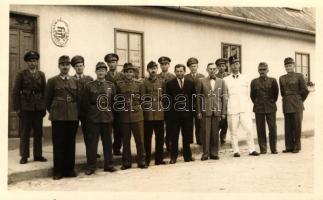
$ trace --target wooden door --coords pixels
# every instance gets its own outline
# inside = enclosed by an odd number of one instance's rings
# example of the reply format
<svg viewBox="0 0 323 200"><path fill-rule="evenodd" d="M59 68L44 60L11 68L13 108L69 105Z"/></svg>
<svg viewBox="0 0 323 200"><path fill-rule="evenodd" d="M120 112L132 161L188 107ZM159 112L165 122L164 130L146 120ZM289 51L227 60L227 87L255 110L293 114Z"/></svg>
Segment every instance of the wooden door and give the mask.
<svg viewBox="0 0 323 200"><path fill-rule="evenodd" d="M15 137L19 136L19 121L16 112L13 111L13 107L11 99L12 99L12 92L14 85L15 78L18 72L26 67L26 63L24 61L24 55L27 51L32 50L36 50L35 30L36 18L32 17L14 14L10 14L10 26L9 49L9 117L9 137Z"/></svg>

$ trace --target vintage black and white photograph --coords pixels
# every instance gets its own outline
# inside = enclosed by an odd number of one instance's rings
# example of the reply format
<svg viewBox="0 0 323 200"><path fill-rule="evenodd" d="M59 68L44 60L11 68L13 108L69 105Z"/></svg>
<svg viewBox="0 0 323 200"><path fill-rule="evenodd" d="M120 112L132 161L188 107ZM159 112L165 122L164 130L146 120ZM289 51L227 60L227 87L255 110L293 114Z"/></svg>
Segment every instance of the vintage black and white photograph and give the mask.
<svg viewBox="0 0 323 200"><path fill-rule="evenodd" d="M319 75L316 50L317 28L317 10L315 6L256 6L186 5L156 5L34 4L10 3L8 9L8 116L7 188L9 192L38 191L131 192L184 193L219 194L246 193L313 194L315 187L315 136L316 108Z"/></svg>

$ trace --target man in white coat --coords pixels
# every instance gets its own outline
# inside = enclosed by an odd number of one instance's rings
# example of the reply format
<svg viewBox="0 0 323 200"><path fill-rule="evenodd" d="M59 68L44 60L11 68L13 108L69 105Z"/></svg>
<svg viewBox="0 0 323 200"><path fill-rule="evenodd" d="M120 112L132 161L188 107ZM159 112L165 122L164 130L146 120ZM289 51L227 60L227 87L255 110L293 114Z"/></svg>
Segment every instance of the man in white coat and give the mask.
<svg viewBox="0 0 323 200"><path fill-rule="evenodd" d="M229 59L229 62L232 74L224 78L224 80L227 86L228 90L227 116L229 129L231 134L231 142L234 153L233 157L240 157L240 152L238 144L238 137L237 133L240 125L247 135L247 143L250 156L257 156L260 154L255 150L254 139L252 132L252 105L249 97L250 93L250 82L247 76L240 73L240 60L237 58L231 56Z"/></svg>

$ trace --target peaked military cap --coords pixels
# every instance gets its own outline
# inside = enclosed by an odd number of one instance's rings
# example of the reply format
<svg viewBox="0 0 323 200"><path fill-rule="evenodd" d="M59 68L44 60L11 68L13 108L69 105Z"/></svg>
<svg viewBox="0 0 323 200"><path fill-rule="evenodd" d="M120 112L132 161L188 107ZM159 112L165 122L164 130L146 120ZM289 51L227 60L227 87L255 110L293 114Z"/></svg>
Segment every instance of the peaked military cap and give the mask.
<svg viewBox="0 0 323 200"><path fill-rule="evenodd" d="M96 65L96 70L103 68L105 68L107 71L107 65L103 62L98 62Z"/></svg>
<svg viewBox="0 0 323 200"><path fill-rule="evenodd" d="M158 59L158 63L162 64L163 63L170 63L171 61L171 59L169 57L163 56Z"/></svg>
<svg viewBox="0 0 323 200"><path fill-rule="evenodd" d="M198 59L193 57L192 57L188 59L187 62L187 66L190 66L192 64L198 64Z"/></svg>
<svg viewBox="0 0 323 200"><path fill-rule="evenodd" d="M290 64L295 62L294 61L293 58L289 57L288 57L284 59L284 65Z"/></svg>
<svg viewBox="0 0 323 200"><path fill-rule="evenodd" d="M133 65L132 63L125 63L123 66L123 70L124 72L130 69L134 70L138 69L134 66Z"/></svg>
<svg viewBox="0 0 323 200"><path fill-rule="evenodd" d="M150 61L147 65L147 69L155 67L157 67L157 63L153 61Z"/></svg>
<svg viewBox="0 0 323 200"><path fill-rule="evenodd" d="M61 55L63 56L60 56L58 60L59 64L66 63L70 64L71 63L70 58L70 57L66 55Z"/></svg>
<svg viewBox="0 0 323 200"><path fill-rule="evenodd" d="M226 64L227 62L227 60L223 58L220 58L216 60L215 63L217 66L218 66L222 64Z"/></svg>
<svg viewBox="0 0 323 200"><path fill-rule="evenodd" d="M119 60L119 56L117 54L111 53L109 54L107 54L104 58L104 59L106 62L117 61Z"/></svg>
<svg viewBox="0 0 323 200"><path fill-rule="evenodd" d="M230 56L229 59L229 64L231 65L237 62L240 62L239 58L233 57L235 56Z"/></svg>
<svg viewBox="0 0 323 200"><path fill-rule="evenodd" d="M39 59L39 53L35 51L28 51L24 56L24 61L26 62L31 60L32 59L40 60Z"/></svg>
<svg viewBox="0 0 323 200"><path fill-rule="evenodd" d="M84 58L82 56L78 55L76 56L74 56L71 60L71 64L73 67L78 63L84 63Z"/></svg>

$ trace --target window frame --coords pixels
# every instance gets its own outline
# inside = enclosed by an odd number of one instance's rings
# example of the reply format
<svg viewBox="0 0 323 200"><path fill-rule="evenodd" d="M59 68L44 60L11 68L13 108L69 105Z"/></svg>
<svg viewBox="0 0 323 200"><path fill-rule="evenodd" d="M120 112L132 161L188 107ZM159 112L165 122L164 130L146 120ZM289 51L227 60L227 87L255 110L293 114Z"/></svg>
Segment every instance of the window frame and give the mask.
<svg viewBox="0 0 323 200"><path fill-rule="evenodd" d="M141 70L141 75L140 73L141 78L144 78L144 73L145 75L144 68L145 70L144 55L144 32L142 31L129 30L129 29L114 28L114 53L117 53L117 34L121 32L122 33L126 33L127 35L127 49L128 57L127 59L129 62L130 58L130 44L129 40L130 34L136 34L141 35Z"/></svg>
<svg viewBox="0 0 323 200"><path fill-rule="evenodd" d="M231 43L225 42L221 42L221 58L224 58L223 46L226 45L230 46L231 49L231 46L235 46L240 48L239 54L240 62L240 73L242 73L242 52L241 54L242 50L242 45L240 44ZM227 72L231 73L230 68L230 66L228 62L227 68L228 68ZM229 59L229 58L231 55L227 58L225 59Z"/></svg>
<svg viewBox="0 0 323 200"><path fill-rule="evenodd" d="M308 69L308 80L305 82L309 82L311 81L310 70L310 53L303 52L299 51L295 51L295 72L300 73L304 76L303 72L303 68L304 66L302 64L302 56L304 55L308 56L308 64L307 69L308 67L307 71ZM297 55L300 55L301 57L301 70L302 70L301 72L297 72L297 62L296 64L297 60Z"/></svg>

